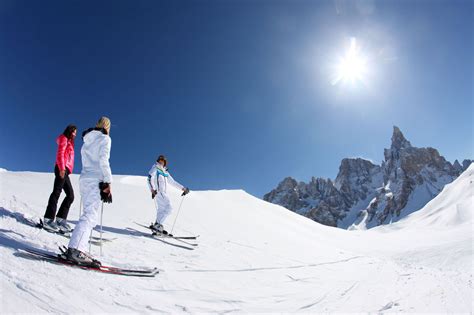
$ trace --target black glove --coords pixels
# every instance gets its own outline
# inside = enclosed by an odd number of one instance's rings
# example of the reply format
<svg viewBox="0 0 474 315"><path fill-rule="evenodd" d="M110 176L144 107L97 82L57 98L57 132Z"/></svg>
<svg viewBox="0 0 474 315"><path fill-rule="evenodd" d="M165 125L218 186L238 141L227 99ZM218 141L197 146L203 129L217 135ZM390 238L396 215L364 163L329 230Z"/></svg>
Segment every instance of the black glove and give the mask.
<svg viewBox="0 0 474 315"><path fill-rule="evenodd" d="M183 196L187 195L190 191L189 188L185 187L187 188L184 188L182 195Z"/></svg>
<svg viewBox="0 0 474 315"><path fill-rule="evenodd" d="M152 193L152 199L154 199L157 194L157 190L152 190L151 195Z"/></svg>
<svg viewBox="0 0 474 315"><path fill-rule="evenodd" d="M100 192L101 198L102 201L106 203L112 203L112 195L109 191L109 193L107 193L103 191L109 187L109 183L100 182L99 185Z"/></svg>

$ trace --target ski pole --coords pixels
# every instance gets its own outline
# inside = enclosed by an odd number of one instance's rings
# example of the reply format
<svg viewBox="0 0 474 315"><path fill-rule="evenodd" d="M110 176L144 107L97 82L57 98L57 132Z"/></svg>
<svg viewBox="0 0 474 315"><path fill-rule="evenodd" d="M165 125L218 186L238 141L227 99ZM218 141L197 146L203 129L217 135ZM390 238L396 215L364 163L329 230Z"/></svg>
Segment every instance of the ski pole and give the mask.
<svg viewBox="0 0 474 315"><path fill-rule="evenodd" d="M82 197L81 195L80 202L79 216L79 220L82 214L82 209L83 205L82 201Z"/></svg>
<svg viewBox="0 0 474 315"><path fill-rule="evenodd" d="M173 231L178 217L183 203L185 196L186 195L184 195L181 200L180 205L178 209L178 211L173 224L170 234L173 235Z"/></svg>
<svg viewBox="0 0 474 315"><path fill-rule="evenodd" d="M100 227L100 256L102 256L102 242L103 226L103 216L104 202L102 202L101 212Z"/></svg>
<svg viewBox="0 0 474 315"><path fill-rule="evenodd" d="M91 244L92 238L93 228L90 233L89 242L89 253L91 253Z"/></svg>

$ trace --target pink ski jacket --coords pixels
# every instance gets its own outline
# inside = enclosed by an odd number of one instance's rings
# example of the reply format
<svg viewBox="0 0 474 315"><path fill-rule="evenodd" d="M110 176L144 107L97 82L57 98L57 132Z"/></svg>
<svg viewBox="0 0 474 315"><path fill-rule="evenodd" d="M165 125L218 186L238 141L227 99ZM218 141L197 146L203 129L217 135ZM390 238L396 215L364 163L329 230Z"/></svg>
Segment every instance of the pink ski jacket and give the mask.
<svg viewBox="0 0 474 315"><path fill-rule="evenodd" d="M74 162L74 141L69 139L65 136L62 133L56 140L58 147L56 158L56 164L61 172L63 170L68 169L71 174L73 172Z"/></svg>

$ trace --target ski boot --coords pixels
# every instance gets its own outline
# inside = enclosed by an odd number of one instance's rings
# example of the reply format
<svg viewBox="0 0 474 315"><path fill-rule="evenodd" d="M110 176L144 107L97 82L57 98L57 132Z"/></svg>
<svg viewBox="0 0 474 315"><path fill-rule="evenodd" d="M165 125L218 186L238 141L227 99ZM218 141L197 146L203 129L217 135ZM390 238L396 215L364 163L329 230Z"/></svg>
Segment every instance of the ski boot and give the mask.
<svg viewBox="0 0 474 315"><path fill-rule="evenodd" d="M164 229L163 225L157 222L153 223L155 224L151 224L149 228L153 231L153 235L168 235L169 233L165 230Z"/></svg>
<svg viewBox="0 0 474 315"><path fill-rule="evenodd" d="M49 232L58 233L60 230L57 223L52 219L44 218L41 222L40 220L40 224L42 228Z"/></svg>
<svg viewBox="0 0 474 315"><path fill-rule="evenodd" d="M93 258L88 254L79 250L72 248L68 248L66 252L65 251L65 256L66 260L72 263L82 266L87 266L96 268L100 268L101 266L101 262Z"/></svg>
<svg viewBox="0 0 474 315"><path fill-rule="evenodd" d="M66 219L58 218L56 218L56 224L58 228L60 233L65 234L70 234L73 230L69 224L68 224Z"/></svg>

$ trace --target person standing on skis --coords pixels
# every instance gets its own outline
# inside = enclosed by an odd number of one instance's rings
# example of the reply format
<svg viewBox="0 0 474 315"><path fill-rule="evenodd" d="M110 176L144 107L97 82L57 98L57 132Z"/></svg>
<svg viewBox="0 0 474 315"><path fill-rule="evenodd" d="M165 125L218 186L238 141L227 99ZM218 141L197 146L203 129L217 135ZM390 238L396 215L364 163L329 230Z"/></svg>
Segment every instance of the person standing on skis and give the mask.
<svg viewBox="0 0 474 315"><path fill-rule="evenodd" d="M45 230L52 232L70 233L72 229L67 223L67 218L70 207L74 200L74 193L69 176L72 173L74 165L74 142L77 132L77 127L71 124L67 126L62 134L56 140L58 147L56 157L55 170L54 168L55 177L53 191L49 198L42 225ZM61 205L57 214L56 213L58 200L63 189L66 195Z"/></svg>
<svg viewBox="0 0 474 315"><path fill-rule="evenodd" d="M167 168L167 160L164 155L160 155L155 163L149 171L148 180L149 187L152 195L152 199L156 198L157 215L155 223L150 226L150 228L157 233L164 234L168 234L168 232L164 230L163 223L173 210L170 200L167 194L167 188L168 184L173 186L183 191L183 196L189 193L189 189L185 187L173 179Z"/></svg>
<svg viewBox="0 0 474 315"><path fill-rule="evenodd" d="M90 128L82 133L84 143L81 149L82 169L79 181L81 195L83 202L83 212L72 234L65 257L70 261L77 264L84 265L100 266L100 262L94 259L86 252L90 235L98 220L99 209L101 204L101 200L105 202L112 202L112 195L111 191L112 175L109 162L111 147L111 139L109 135L111 126L110 120L106 117L101 117L97 123L95 128Z"/></svg>

